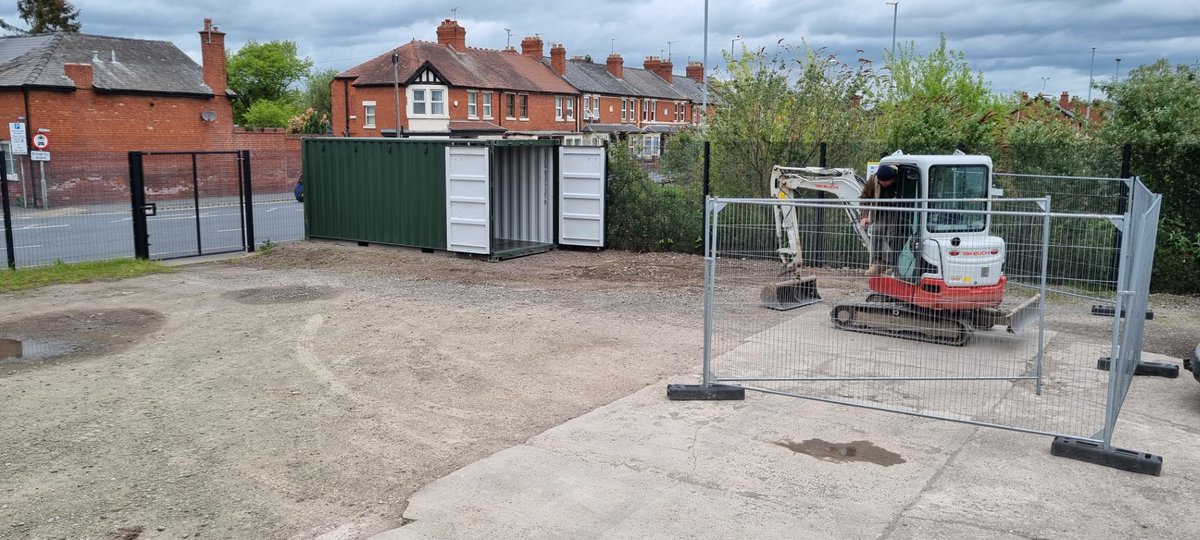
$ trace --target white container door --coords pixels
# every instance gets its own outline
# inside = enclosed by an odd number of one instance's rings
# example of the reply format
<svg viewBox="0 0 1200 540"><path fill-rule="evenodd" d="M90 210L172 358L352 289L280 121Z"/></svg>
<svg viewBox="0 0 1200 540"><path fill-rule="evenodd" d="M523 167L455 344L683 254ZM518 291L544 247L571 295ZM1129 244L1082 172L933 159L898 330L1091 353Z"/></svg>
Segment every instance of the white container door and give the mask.
<svg viewBox="0 0 1200 540"><path fill-rule="evenodd" d="M559 233L558 244L565 245L603 247L604 239L605 147L561 146L559 150Z"/></svg>
<svg viewBox="0 0 1200 540"><path fill-rule="evenodd" d="M485 147L449 146L446 150L446 160L447 250L457 252L487 254L491 252L489 149Z"/></svg>

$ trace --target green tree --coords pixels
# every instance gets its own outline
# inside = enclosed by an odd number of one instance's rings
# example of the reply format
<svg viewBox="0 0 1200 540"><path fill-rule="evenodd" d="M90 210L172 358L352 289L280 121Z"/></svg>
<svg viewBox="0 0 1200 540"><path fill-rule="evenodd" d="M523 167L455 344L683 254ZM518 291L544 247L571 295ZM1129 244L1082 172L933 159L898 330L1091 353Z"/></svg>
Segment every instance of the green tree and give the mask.
<svg viewBox="0 0 1200 540"><path fill-rule="evenodd" d="M247 127L287 127L290 120L300 114L299 106L291 99L273 100L261 99L256 101L245 111L241 125Z"/></svg>
<svg viewBox="0 0 1200 540"><path fill-rule="evenodd" d="M1109 98L1111 109L1097 135L1102 141L1115 145L1128 143L1131 148L1131 173L1141 178L1151 190L1164 195L1153 275L1154 290L1195 293L1200 290L1196 269L1200 264L1200 204L1200 186L1196 172L1200 167L1200 63L1172 66L1166 59L1132 69L1123 81L1098 84Z"/></svg>
<svg viewBox="0 0 1200 540"><path fill-rule="evenodd" d="M744 51L740 58L728 57L729 79L718 83L720 109L710 122L706 136L712 141L715 176L713 183L714 192L724 196L767 196L769 172L774 165L815 165L818 142L847 143L867 139L874 131L874 114L856 103L872 100L879 84L867 60L861 59L854 65L841 62L835 57L804 45L797 60L790 60L793 50L785 45L770 58L761 52Z"/></svg>
<svg viewBox="0 0 1200 540"><path fill-rule="evenodd" d="M27 30L14 26L0 18L0 27L9 32L19 34L38 34L56 32L67 32L72 33L80 31L81 25L78 21L79 11L74 5L65 0L17 0L18 15L31 27Z"/></svg>
<svg viewBox="0 0 1200 540"><path fill-rule="evenodd" d="M996 140L1005 112L1013 106L993 94L981 73L972 72L963 54L948 48L943 34L937 48L924 57L919 57L912 42L902 46L894 53L889 52L887 67L891 75L891 90L879 104L883 119L883 138L888 148L902 150L908 153L950 153L961 143L969 149L989 146Z"/></svg>
<svg viewBox="0 0 1200 540"><path fill-rule="evenodd" d="M332 117L331 85L339 70L332 68L313 70L307 77L305 83L304 102L305 108L312 108L317 116Z"/></svg>
<svg viewBox="0 0 1200 540"><path fill-rule="evenodd" d="M291 90L291 86L300 81L308 74L312 64L311 59L298 57L296 44L289 40L276 40L265 43L249 42L236 52L230 55L227 62L229 85L237 94L234 109L235 123L248 126L247 114L256 102L261 100L274 102L277 109L294 111L275 126L285 127L289 119L303 109L299 104L298 92ZM256 121L262 121L264 117L256 117ZM282 107L286 103L292 107Z"/></svg>

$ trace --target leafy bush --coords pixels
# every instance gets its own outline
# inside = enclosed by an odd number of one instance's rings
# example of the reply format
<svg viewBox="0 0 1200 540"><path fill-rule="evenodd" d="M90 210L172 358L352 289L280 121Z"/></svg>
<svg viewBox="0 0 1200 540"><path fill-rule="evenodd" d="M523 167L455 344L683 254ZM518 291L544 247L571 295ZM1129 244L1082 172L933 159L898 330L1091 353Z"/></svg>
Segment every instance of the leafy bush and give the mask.
<svg viewBox="0 0 1200 540"><path fill-rule="evenodd" d="M607 239L611 247L636 251L669 251L699 253L703 246L702 239L703 219L701 186L695 181L664 184L656 183L628 149L621 145L609 146L607 194Z"/></svg>

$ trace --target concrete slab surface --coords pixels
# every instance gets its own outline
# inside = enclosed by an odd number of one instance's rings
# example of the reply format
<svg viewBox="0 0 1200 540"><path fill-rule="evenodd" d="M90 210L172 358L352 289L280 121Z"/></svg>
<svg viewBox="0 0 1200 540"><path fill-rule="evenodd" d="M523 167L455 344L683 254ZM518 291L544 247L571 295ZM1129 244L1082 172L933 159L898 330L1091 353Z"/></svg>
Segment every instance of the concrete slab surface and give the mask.
<svg viewBox="0 0 1200 540"><path fill-rule="evenodd" d="M670 402L664 393L667 383L695 383L696 379L681 375L583 415L454 472L424 487L409 500L405 526L371 537L378 540L433 538L1038 538L1200 538L1200 515L1195 512L1200 486L1200 390L1191 379L1136 378L1114 439L1115 446L1164 455L1163 476L1147 476L1051 456L1049 437L858 408L753 391L741 402ZM1145 353L1144 360L1179 364L1179 360Z"/></svg>

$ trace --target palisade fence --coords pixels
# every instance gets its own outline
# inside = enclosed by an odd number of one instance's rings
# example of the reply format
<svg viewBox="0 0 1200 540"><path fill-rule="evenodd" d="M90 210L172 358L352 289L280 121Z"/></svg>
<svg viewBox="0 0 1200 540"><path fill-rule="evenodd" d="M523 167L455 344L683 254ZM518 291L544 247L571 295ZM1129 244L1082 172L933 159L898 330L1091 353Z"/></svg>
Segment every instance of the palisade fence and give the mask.
<svg viewBox="0 0 1200 540"><path fill-rule="evenodd" d="M1113 306L1116 313L1145 313L1161 198L1135 179L1043 177L1049 196L995 199L986 211L957 211L989 218L992 234L1004 238L1007 255L1003 268L1008 281L1001 311L1029 301L1038 308L1034 324L1012 333L968 311L957 315L970 322L970 339L962 346L939 344L926 333L928 327L883 313L875 321L888 335L865 333L863 327L846 323L845 305L866 302L885 307L891 301L873 293L865 276L867 254L844 211L848 203L824 199L708 199L706 218L704 345L703 388L733 386L764 392L1058 437L1054 445L1085 445L1113 453L1112 434L1142 348L1143 317L1096 317L1091 310L1097 301ZM821 301L792 310L768 309L765 291L788 279L776 250L781 245L773 213L784 206L796 211L804 232L799 246L807 266L799 273L814 277ZM1162 458L1141 454L1132 469L1156 474ZM1094 204L1058 204L1076 191ZM1122 212L1115 212L1123 185L1129 189ZM914 223L930 212L947 211L912 209ZM1096 369L1108 357L1112 370ZM1110 271L1113 260L1119 269L1115 277Z"/></svg>
<svg viewBox="0 0 1200 540"><path fill-rule="evenodd" d="M130 160L126 152L53 152L51 162L30 162L27 156L6 156L8 202L3 207L5 223L0 235L0 250L13 268L44 266L53 264L135 257L130 181ZM189 157L157 158L146 168L146 200L156 202L155 216L148 216L152 244L167 245L167 236L188 235L194 238L197 228L208 237L231 234L238 206L238 169L201 153L194 164ZM254 171L253 194L254 223L260 224L256 236L257 242L281 243L304 239L302 206L294 200L293 189L300 170L299 152L254 150L250 152ZM194 219L201 227L183 225Z"/></svg>

